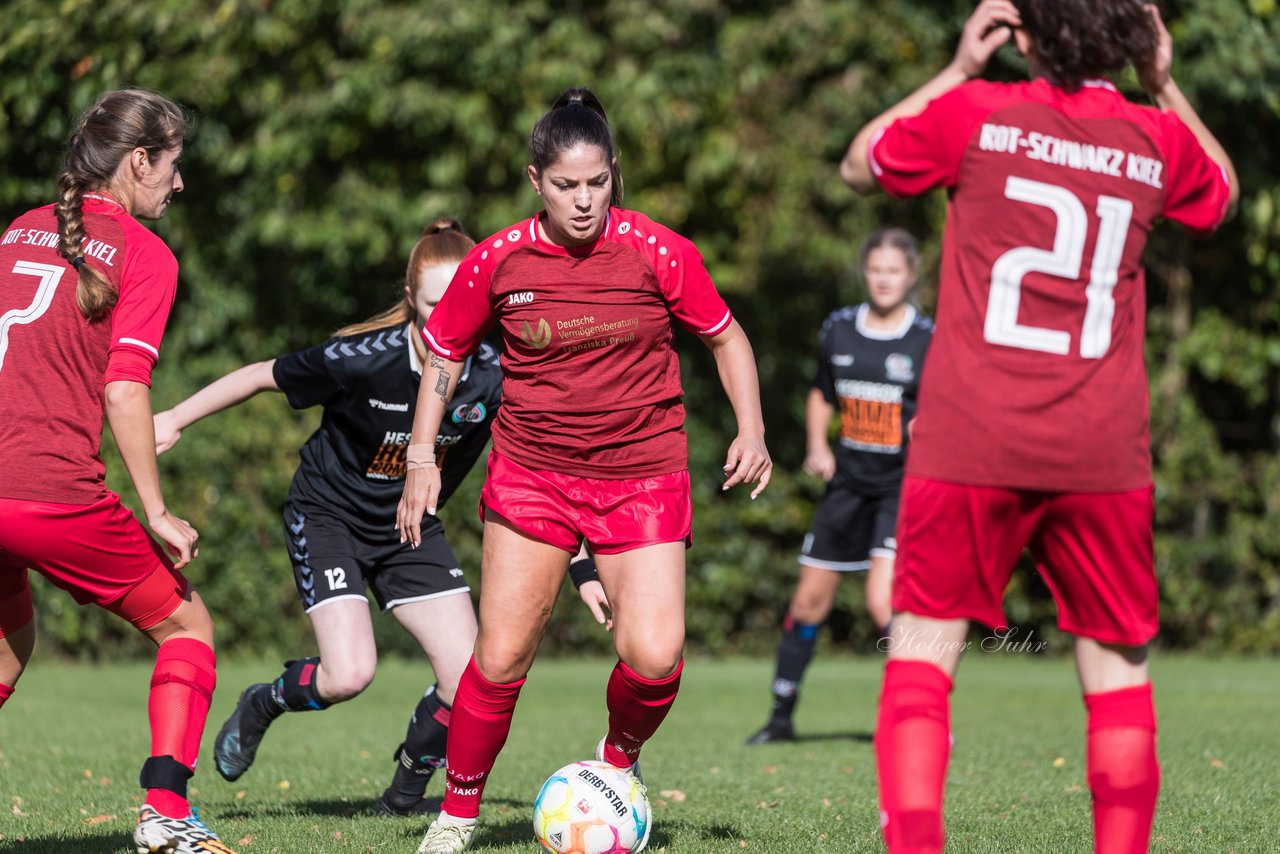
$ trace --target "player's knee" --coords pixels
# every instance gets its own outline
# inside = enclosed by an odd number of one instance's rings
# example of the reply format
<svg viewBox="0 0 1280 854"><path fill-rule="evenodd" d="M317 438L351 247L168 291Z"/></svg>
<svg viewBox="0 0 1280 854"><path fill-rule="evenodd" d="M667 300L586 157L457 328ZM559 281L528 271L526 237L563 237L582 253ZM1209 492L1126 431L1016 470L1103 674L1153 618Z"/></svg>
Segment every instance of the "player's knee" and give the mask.
<svg viewBox="0 0 1280 854"><path fill-rule="evenodd" d="M506 684L518 681L526 676L532 662L532 651L501 645L488 644L483 651L478 644L472 658L476 667L483 678L490 682L498 684Z"/></svg>
<svg viewBox="0 0 1280 854"><path fill-rule="evenodd" d="M794 622L803 625L817 625L823 623L828 615L833 603L830 598L814 593L798 592L791 604L789 614Z"/></svg>
<svg viewBox="0 0 1280 854"><path fill-rule="evenodd" d="M193 590L189 599L182 600L166 618L150 624L143 618L134 619L125 613L126 618L159 645L174 637L188 637L202 642L211 648L214 644L214 626L212 617L200 597Z"/></svg>
<svg viewBox="0 0 1280 854"><path fill-rule="evenodd" d="M637 674L645 679L656 680L664 679L674 673L682 658L682 650L678 648L665 650L654 648L646 648L637 650L631 650L625 655L619 655L627 666Z"/></svg>
<svg viewBox="0 0 1280 854"><path fill-rule="evenodd" d="M334 703L352 699L367 689L374 679L376 672L376 662L345 662L331 668L327 660L322 663L323 672L322 691L325 700Z"/></svg>

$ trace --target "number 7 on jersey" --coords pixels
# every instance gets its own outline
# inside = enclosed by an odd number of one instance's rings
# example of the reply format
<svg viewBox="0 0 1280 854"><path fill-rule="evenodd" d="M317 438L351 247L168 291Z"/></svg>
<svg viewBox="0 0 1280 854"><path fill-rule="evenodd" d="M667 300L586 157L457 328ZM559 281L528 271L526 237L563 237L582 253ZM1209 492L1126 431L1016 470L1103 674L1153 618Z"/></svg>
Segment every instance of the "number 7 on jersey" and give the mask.
<svg viewBox="0 0 1280 854"><path fill-rule="evenodd" d="M50 307L56 289L65 269L59 266L22 261L17 261L12 271L16 275L34 276L40 279L33 302L24 308L11 309L0 316L0 369L2 369L9 342L10 328L16 325L32 323L45 313Z"/></svg>

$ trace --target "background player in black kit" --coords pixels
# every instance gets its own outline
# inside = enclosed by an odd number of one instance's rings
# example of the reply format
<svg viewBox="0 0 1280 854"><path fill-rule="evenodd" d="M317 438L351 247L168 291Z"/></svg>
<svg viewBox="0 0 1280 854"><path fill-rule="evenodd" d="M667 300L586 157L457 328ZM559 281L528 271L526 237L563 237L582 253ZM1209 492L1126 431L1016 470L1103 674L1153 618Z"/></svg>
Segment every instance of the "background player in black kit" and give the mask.
<svg viewBox="0 0 1280 854"><path fill-rule="evenodd" d="M299 596L313 626L320 655L290 662L274 682L249 685L215 741L215 760L221 776L234 781L250 767L269 723L286 711L321 710L359 695L373 680L377 655L366 590L414 636L428 657L437 680L416 707L397 758L394 780L375 805L382 811L407 814L422 810L422 796L430 776L444 761L451 702L475 641L476 622L467 584L437 518L430 518L419 549L402 543L394 525L425 348L417 331L445 291L457 266L474 244L455 220L443 218L429 224L410 255L402 300L371 320L344 328L324 344L290 355L241 367L155 418L158 452L170 449L188 425L266 390L282 391L294 408L324 406L322 424L304 445L284 510L284 527ZM442 468L442 502L458 487L487 443L500 400L501 378L496 351L484 344L466 364L438 438L436 453Z"/></svg>
<svg viewBox="0 0 1280 854"><path fill-rule="evenodd" d="M799 581L784 621L773 685L771 720L746 743L757 744L794 739L793 715L800 682L814 652L818 630L833 606L842 572L867 569L867 607L882 632L889 623L898 497L904 469L908 425L915 412L918 384L934 324L907 302L918 276L919 251L915 238L900 228L874 231L864 242L860 254L869 300L857 307L846 306L829 315L820 331L818 371L806 405L807 450L803 470L829 482L801 551ZM837 413L841 421L834 453L829 440L829 426Z"/></svg>

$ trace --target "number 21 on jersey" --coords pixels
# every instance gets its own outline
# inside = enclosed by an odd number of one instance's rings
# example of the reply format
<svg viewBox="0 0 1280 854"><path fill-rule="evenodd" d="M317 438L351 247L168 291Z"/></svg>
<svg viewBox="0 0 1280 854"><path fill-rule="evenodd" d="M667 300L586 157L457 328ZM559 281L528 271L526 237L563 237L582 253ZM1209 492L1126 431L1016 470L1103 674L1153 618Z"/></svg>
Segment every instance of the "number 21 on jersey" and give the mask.
<svg viewBox="0 0 1280 854"><path fill-rule="evenodd" d="M32 323L45 313L52 303L54 294L65 268L53 265L22 261L17 261L12 270L12 274L35 277L39 279L34 298L28 306L12 309L0 315L0 369L2 369L9 344L9 336L12 326Z"/></svg>
<svg viewBox="0 0 1280 854"><path fill-rule="evenodd" d="M1062 186L1010 176L1005 187L1006 199L1049 208L1057 218L1052 250L1024 246L1013 248L1001 255L993 265L983 338L989 343L1067 356L1072 345L1070 331L1023 325L1018 322L1022 279L1029 273L1037 272L1074 281L1079 281L1089 223L1085 206L1076 194ZM1115 311L1114 292L1133 210L1131 201L1100 194L1095 211L1099 221L1098 235L1085 292L1087 305L1080 335L1080 355L1088 359L1102 358L1110 348L1112 323Z"/></svg>

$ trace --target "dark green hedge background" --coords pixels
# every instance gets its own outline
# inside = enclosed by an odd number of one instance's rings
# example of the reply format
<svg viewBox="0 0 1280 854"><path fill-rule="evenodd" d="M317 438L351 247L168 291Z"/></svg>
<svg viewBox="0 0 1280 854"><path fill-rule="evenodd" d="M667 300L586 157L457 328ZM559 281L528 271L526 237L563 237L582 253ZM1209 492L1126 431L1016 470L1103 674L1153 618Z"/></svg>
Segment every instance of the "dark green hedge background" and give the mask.
<svg viewBox="0 0 1280 854"><path fill-rule="evenodd" d="M379 2L367 0L8 0L0 29L0 214L8 218L51 198L69 124L103 89L132 84L158 89L191 108L197 120L183 162L187 187L158 229L182 263L181 291L155 380L154 403L163 408L239 364L309 345L394 299L408 250L427 219L452 213L480 237L534 211L535 197L522 177L527 130L561 88L585 83L599 92L617 128L628 203L693 238L757 349L776 475L772 488L756 503L716 488L733 420L704 349L693 339L682 339L697 508L696 545L690 554L689 637L696 651L761 651L772 645L820 484L801 475L803 400L813 368L816 328L829 309L858 300L856 245L877 224L903 224L926 240L927 276L934 277L944 200L858 199L839 182L835 165L859 125L922 82L947 60L969 5L958 0L797 0L789 3L710 0ZM1280 35L1275 0L1185 0L1166 4L1176 42L1178 79L1235 158L1244 190L1239 215L1210 240L1193 241L1170 226L1158 229L1149 247L1149 342L1164 644L1179 648L1271 653L1280 648L1280 488L1277 457L1280 359L1280 170L1272 149L1280 133ZM301 445L317 418L294 414L279 396L263 398L194 427L162 462L169 505L202 533L202 556L189 570L218 620L221 649L235 652L295 651L308 642L276 516ZM128 627L41 585L37 593L44 652L112 657L143 649ZM1051 601L1033 573L1023 572L1011 592L1007 610L1020 628L1053 639ZM477 474L444 514L473 585L478 580ZM547 644L561 651L602 649L606 640L567 595ZM866 650L872 634L856 584L846 584L832 625L835 639ZM1021 74L1016 58L1003 54L990 73L1007 79ZM122 466L111 458L113 486L130 498ZM407 639L391 628L384 646L406 651ZM927 281L921 301L933 306L933 281Z"/></svg>

